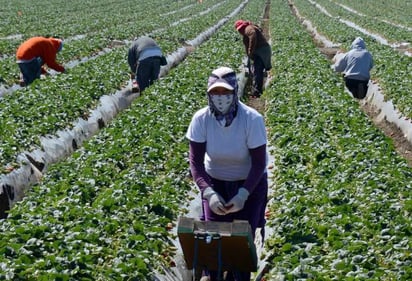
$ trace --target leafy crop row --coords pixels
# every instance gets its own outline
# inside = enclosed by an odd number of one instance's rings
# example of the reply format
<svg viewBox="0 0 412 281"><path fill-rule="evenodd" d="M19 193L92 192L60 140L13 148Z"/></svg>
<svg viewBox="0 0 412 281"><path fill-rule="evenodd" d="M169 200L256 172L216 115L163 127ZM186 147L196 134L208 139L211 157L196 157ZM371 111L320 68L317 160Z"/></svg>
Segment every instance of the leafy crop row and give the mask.
<svg viewBox="0 0 412 281"><path fill-rule="evenodd" d="M365 40L368 48L374 57L375 65L371 73L372 79L377 80L383 90L386 100L392 100L397 109L406 117L412 118L412 113L410 89L412 88L412 76L408 74L412 73L412 57L407 56L400 53L389 46L384 45L373 38L355 29L350 27L338 19L338 14L334 14L330 11L334 17L332 18L324 14L314 5L306 0L295 0L294 3L303 17L311 21L317 27L317 31L325 36L333 42L341 44L343 49L348 50L352 41L355 37L360 36ZM409 36L405 38L405 41L411 41L411 33L408 32ZM390 37L390 33L384 33L386 34Z"/></svg>
<svg viewBox="0 0 412 281"><path fill-rule="evenodd" d="M383 37L387 39L391 43L395 43L412 42L412 31L393 25L391 21L385 21L381 20L381 13L373 16L366 16L362 13L369 8L364 7L357 13L353 12L353 10L348 10L348 7L344 8L344 7L332 2L328 0L316 0L315 4L316 3L324 8L331 14L342 19L353 22L366 30L370 33L375 34L379 34ZM395 20L396 20L400 17L397 16ZM391 10L390 8L385 10Z"/></svg>
<svg viewBox="0 0 412 281"><path fill-rule="evenodd" d="M18 68L16 67L14 54L19 44L28 37L41 35L48 36L58 36L66 39L66 46L59 55L59 59L66 64L75 60L93 56L106 48L112 48L112 40L129 42L139 35L151 33L159 29L164 29L175 25L183 18L188 18L187 12L181 8L185 3L191 7L191 12L198 17L193 17L185 23L194 26L193 21L209 17L213 14L218 17L222 17L226 8L238 4L240 1L228 1L221 3L217 1L208 1L202 5L188 1L162 1L158 3L151 1L150 3L142 1L127 1L101 5L97 5L93 10L94 17L81 16L81 14L90 12L86 9L79 13L77 5L81 6L81 2L68 6L58 6L50 5L47 9L40 11L46 20L49 14L55 15L54 9L59 9L63 15L58 15L67 21L63 32L56 27L50 28L50 22L54 22L60 27L59 20L38 21L39 15L33 16L32 6L24 6L24 24L29 24L30 30L24 33L23 38L18 37L13 40L0 40L0 42L15 42L11 47L0 45L0 53L8 55L2 61L5 70L0 70L0 75L7 86L12 86L18 76ZM163 38L180 45L179 39L186 38L176 31L167 35ZM6 15L10 17L19 17L15 7ZM10 29L4 32L5 38L14 27L12 21ZM222 9L212 9L217 3ZM138 11L127 6L139 6ZM211 9L210 12L200 13L205 9ZM177 13L166 14L174 9ZM165 52L170 50L166 47Z"/></svg>
<svg viewBox="0 0 412 281"><path fill-rule="evenodd" d="M113 93L123 87L128 77L129 71L126 60L127 46L122 46L105 53L69 69L67 74L57 75L45 80L37 81L26 89L17 91L12 94L5 96L0 104L0 133L8 137L0 139L0 162L4 165L14 162L18 154L40 145L39 136L43 135L54 134L59 130L69 127L79 118L87 118L91 111L97 104L100 97ZM166 54L174 51L182 45L181 39L185 40L194 37L212 23L217 21L216 18L225 16L227 10L232 10L239 5L237 1L220 4L221 10L217 9L218 13L203 13L201 17L193 18L189 20L153 33L153 35ZM71 56L68 60L78 59L75 49L80 41L73 45L68 44L61 52L69 51ZM179 18L180 13L176 13L172 16L176 22ZM148 17L139 21L142 25L144 20L152 22ZM17 70L17 65L13 62L13 67ZM116 26L120 30L123 26ZM197 6L193 6L197 12Z"/></svg>
<svg viewBox="0 0 412 281"><path fill-rule="evenodd" d="M94 37L100 34L109 37L108 35L115 36L115 39L124 39L129 38L130 34L134 34L142 32L147 32L146 25L149 29L158 24L157 20L163 14L179 8L193 3L195 1L153 1L149 2L124 0L124 1L107 2L85 1L73 1L65 3L54 1L48 1L40 4L35 7L30 3L22 2L9 4L9 1L1 1L2 7L6 7L1 11L1 18L8 19L0 28L1 37L21 34L24 39L42 34L45 35L60 36L67 39L77 35L85 35L90 37ZM14 50L18 46L19 42L18 38L14 41L14 47L9 49L1 49L3 54L14 54ZM156 21L145 24L144 20L149 19L155 17ZM123 35L126 30L129 34L128 37L118 37ZM173 21L174 16L164 17Z"/></svg>
<svg viewBox="0 0 412 281"><path fill-rule="evenodd" d="M397 154L391 140L384 136L361 111L358 104L343 91L341 78L332 72L329 61L318 51L307 32L293 16L285 3L275 0L272 4L270 25L274 55L275 76L270 87L266 92L268 110L266 114L275 162L273 194L269 224L275 231L266 244L272 254L269 281L282 278L289 280L408 280L412 278L410 249L412 245L410 182L412 173L405 160ZM319 25L320 31L325 25Z"/></svg>
<svg viewBox="0 0 412 281"><path fill-rule="evenodd" d="M273 50L273 79L264 96L267 101L266 119L275 162L269 224L275 231L267 240L266 248L271 255L269 279L346 280L409 280L411 276L411 232L410 169L396 153L392 143L363 115L358 106L344 91L341 78L332 72L328 61L318 52L309 35L292 15L286 1L272 0L270 22ZM149 280L152 270L169 265L174 251L171 241L176 235L168 231L187 202L189 191L193 187L187 175L187 145L184 135L192 115L199 106L206 105L205 84L211 70L220 64L238 68L244 51L238 34L233 29L233 19L166 76L151 87L117 118L67 160L50 168L42 182L34 187L24 199L14 207L8 219L0 224L0 280L25 280L29 278L39 280ZM258 22L263 8L263 1L250 1L240 17ZM181 30L182 38L191 38L189 24ZM211 23L205 19L193 34L207 28ZM49 81L39 81L37 88ZM317 25L325 28L330 22ZM73 71L83 72L77 66ZM100 73L92 67L91 73Z"/></svg>
<svg viewBox="0 0 412 281"><path fill-rule="evenodd" d="M182 207L188 199L188 192L192 188L191 181L187 176L188 167L187 158L188 145L184 136L192 115L202 104L206 106L205 88L210 71L220 65L227 65L236 69L240 64L243 54L243 49L233 28L234 20L228 22L210 41L202 45L180 65L170 71L168 75L146 90L142 96L135 100L130 108L124 111L111 123L65 161L51 167L39 185L34 186L27 196L12 209L9 218L1 224L0 253L0 279L13 280L23 280L30 277L39 280L67 280L150 280L154 269L169 265L174 251L171 241L175 234L168 232L169 226L175 222L178 215L186 212ZM249 3L245 12L250 18L261 13L262 9L259 1Z"/></svg>
<svg viewBox="0 0 412 281"><path fill-rule="evenodd" d="M339 2L333 1L346 6L370 17L372 22L373 18L374 19L398 23L405 26L411 24L410 18L411 6L410 2L403 0L392 0L389 7L385 1L372 1L362 2L355 0L344 0Z"/></svg>

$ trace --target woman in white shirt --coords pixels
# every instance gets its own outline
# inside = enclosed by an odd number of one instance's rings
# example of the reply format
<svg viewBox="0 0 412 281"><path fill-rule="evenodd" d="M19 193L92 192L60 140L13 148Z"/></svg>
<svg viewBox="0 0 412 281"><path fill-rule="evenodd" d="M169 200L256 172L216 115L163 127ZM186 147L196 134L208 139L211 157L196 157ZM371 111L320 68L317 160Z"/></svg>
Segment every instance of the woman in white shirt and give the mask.
<svg viewBox="0 0 412 281"><path fill-rule="evenodd" d="M207 94L208 98L208 106L201 109L194 114L186 135L190 142L189 157L192 176L202 195L203 215L201 219L208 221L223 221L230 222L234 220L246 220L250 223L253 236L257 227L263 228L265 223L264 214L266 208L268 187L266 166L267 162L266 144L267 140L265 124L262 115L252 108L239 101L238 96L238 86L236 74L230 67L219 67L213 71L208 80ZM239 281L250 280L250 272L232 272L225 279ZM216 280L216 273L211 272L209 277L211 281Z"/></svg>

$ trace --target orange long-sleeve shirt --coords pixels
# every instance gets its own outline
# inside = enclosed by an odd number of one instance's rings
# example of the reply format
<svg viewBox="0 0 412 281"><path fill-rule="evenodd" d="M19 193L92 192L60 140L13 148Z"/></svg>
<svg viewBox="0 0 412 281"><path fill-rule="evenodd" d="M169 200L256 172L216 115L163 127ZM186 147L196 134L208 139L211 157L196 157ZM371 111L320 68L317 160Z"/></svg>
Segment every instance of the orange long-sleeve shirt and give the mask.
<svg viewBox="0 0 412 281"><path fill-rule="evenodd" d="M60 39L53 38L39 37L32 37L26 41L21 44L17 50L16 55L17 60L31 60L36 57L40 57L47 66L59 72L63 72L66 70L63 66L56 62L56 56L59 49L61 43Z"/></svg>

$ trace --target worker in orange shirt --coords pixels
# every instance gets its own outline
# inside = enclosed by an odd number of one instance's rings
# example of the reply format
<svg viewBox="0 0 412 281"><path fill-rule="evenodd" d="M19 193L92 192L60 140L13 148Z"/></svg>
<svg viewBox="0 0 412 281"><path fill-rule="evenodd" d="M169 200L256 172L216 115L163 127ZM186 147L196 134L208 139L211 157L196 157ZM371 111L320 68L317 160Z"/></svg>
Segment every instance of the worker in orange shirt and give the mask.
<svg viewBox="0 0 412 281"><path fill-rule="evenodd" d="M48 38L38 36L40 37L33 37L22 43L18 48L16 53L17 63L21 72L20 86L26 86L30 84L42 74L48 74L44 66L46 64L50 68L58 72L65 72L65 67L56 62L56 56L63 46L63 40L56 38Z"/></svg>

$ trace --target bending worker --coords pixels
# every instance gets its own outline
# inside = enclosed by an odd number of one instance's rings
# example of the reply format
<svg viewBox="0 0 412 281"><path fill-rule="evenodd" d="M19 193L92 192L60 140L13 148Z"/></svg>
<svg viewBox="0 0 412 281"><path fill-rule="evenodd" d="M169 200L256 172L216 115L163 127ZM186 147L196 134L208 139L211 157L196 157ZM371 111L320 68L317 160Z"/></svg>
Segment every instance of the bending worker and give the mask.
<svg viewBox="0 0 412 281"><path fill-rule="evenodd" d="M36 37L32 37L20 45L16 53L17 63L21 72L20 86L26 86L32 83L36 79L40 78L41 74L48 74L44 66L46 64L50 68L58 72L65 72L65 68L60 64L56 62L57 53L60 52L63 46L63 40L56 38Z"/></svg>
<svg viewBox="0 0 412 281"><path fill-rule="evenodd" d="M337 53L339 54L333 59L337 60L333 66L334 70L344 74L344 78L345 84L348 89L352 94L354 98L358 99L362 99L366 96L368 89L368 85L370 78L370 71L373 66L373 58L369 51L366 49L366 45L364 41L361 37L357 37L351 44L351 50L344 54ZM339 56L343 56L339 59L338 58Z"/></svg>
<svg viewBox="0 0 412 281"><path fill-rule="evenodd" d="M131 46L128 51L128 63L130 67L131 73L131 78L137 81L139 90L142 91L149 86L153 84L153 82L159 78L160 68L161 65L166 65L166 60L162 53L161 49L155 41L151 38L147 36L141 36L133 42Z"/></svg>
<svg viewBox="0 0 412 281"><path fill-rule="evenodd" d="M258 26L249 21L237 20L235 23L235 27L239 33L243 36L243 42L245 49L247 55L249 59L253 61L253 68L252 73L253 77L252 90L252 97L260 97L263 92L264 71L268 71L272 68L271 61L271 48L264 35L262 29Z"/></svg>

